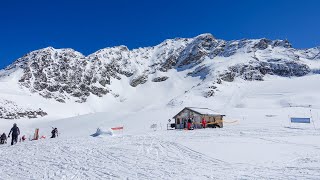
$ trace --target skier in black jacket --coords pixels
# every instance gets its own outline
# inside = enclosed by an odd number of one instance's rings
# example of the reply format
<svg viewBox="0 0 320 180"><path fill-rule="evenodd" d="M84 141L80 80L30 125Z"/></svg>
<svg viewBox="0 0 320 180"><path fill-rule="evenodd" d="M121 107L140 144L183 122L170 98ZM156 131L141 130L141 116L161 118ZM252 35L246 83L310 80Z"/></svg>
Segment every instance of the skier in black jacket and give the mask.
<svg viewBox="0 0 320 180"><path fill-rule="evenodd" d="M55 138L58 137L58 129L56 128L54 128L51 132L52 135L51 138Z"/></svg>
<svg viewBox="0 0 320 180"><path fill-rule="evenodd" d="M11 145L12 145L18 142L18 136L20 135L20 131L19 128L18 128L16 123L14 123L13 126L10 131L8 135L8 139L9 138L11 133L12 133L12 138Z"/></svg>

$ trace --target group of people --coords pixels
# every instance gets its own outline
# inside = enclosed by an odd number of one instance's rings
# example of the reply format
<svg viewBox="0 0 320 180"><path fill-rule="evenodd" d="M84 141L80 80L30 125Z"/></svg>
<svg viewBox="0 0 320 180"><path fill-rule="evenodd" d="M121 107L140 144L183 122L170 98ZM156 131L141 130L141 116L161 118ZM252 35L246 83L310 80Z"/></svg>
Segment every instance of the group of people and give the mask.
<svg viewBox="0 0 320 180"><path fill-rule="evenodd" d="M13 126L10 131L8 135L8 137L7 137L5 133L2 134L0 138L0 144L6 144L7 142L7 138L11 138L10 137L10 135L12 135L12 139L11 144L12 145L16 143L17 143L18 139L19 134L20 136L20 132L19 128L18 128L16 123L14 123Z"/></svg>
<svg viewBox="0 0 320 180"><path fill-rule="evenodd" d="M0 137L0 144L5 144L7 143L7 139L10 138L10 134L12 136L11 141L11 145L13 145L17 143L18 141L18 137L20 134L20 130L16 123L14 123L13 126L10 131L8 135L8 138L4 132ZM55 138L58 137L58 130L57 128L53 128L53 130L51 132L51 138ZM20 143L22 140L22 142L26 140L26 136L24 134L20 139Z"/></svg>
<svg viewBox="0 0 320 180"><path fill-rule="evenodd" d="M195 126L196 123L195 123L193 118L189 117L188 119L184 119L184 122L180 124L184 126L183 128L185 129L187 128L189 130L193 130ZM201 126L202 128L206 128L207 126L207 122L205 118L203 117L201 121Z"/></svg>

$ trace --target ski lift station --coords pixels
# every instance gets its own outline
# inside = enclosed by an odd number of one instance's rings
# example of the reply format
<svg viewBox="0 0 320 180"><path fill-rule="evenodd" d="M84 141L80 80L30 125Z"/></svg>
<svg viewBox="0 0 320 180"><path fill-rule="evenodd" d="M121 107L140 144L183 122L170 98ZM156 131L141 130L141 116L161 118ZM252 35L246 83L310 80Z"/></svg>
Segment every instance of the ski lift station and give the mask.
<svg viewBox="0 0 320 180"><path fill-rule="evenodd" d="M223 117L226 116L222 114L214 111L208 108L188 107L186 107L183 109L177 114L172 118L175 119L175 129L182 129L186 128L186 124L188 119L190 118L193 120L194 128L202 128L201 123L202 118L203 118L205 119L207 123L207 127L217 128L215 127L222 128L223 126Z"/></svg>

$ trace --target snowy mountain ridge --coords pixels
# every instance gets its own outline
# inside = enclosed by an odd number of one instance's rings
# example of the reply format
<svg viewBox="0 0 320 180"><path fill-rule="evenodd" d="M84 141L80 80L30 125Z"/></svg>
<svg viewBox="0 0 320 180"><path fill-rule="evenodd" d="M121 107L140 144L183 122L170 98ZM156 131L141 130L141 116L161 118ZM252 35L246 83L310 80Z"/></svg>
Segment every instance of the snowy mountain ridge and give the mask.
<svg viewBox="0 0 320 180"><path fill-rule="evenodd" d="M47 99L53 99L61 103L72 101L83 103L91 96L103 97L108 94L123 101L121 92L140 86L152 86L156 83L161 83L175 78L176 74L183 74L184 78L192 77L198 80L192 84L192 88L183 90L185 95L192 91L199 91L200 95L206 98L213 96L225 82L231 82L238 78L248 81L262 81L266 75L272 75L286 77L303 76L314 73L320 73L320 47L302 50L292 48L291 44L286 40L250 39L227 41L214 38L211 34L203 34L193 38L183 38L169 39L155 46L130 50L125 46L118 46L99 50L92 54L86 56L72 49L57 49L49 47L28 53L0 72L0 80L9 76L16 76L17 72L21 72L16 79L18 86L32 94L38 94ZM113 85L118 81L129 85L117 87ZM177 100L172 98L169 104Z"/></svg>

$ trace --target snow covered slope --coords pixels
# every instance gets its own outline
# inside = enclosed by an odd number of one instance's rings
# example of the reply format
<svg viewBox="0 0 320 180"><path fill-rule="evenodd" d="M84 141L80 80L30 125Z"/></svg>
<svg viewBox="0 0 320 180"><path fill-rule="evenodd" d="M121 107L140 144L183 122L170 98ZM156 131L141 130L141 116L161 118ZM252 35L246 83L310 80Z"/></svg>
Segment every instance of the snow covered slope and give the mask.
<svg viewBox="0 0 320 180"><path fill-rule="evenodd" d="M49 139L19 143L14 146L4 145L0 146L0 153L4 156L0 160L0 179L145 179L318 179L320 175L320 158L319 154L320 146L320 126L319 115L320 111L319 94L320 85L316 82L320 79L319 74L295 78L289 78L268 77L263 81L254 81L248 82L241 79L228 84L208 102L207 98L188 93L185 98L186 104L190 103L205 107L212 107L226 114L224 128L218 129L203 129L191 131L179 130L166 130L167 120L177 113L183 106L169 106L165 103L159 104L149 104L149 99L139 100L116 104L105 112L95 113L65 119L53 120L16 120L23 134L31 136L35 127L40 128L40 134L49 137L51 126L58 127L61 134L58 139ZM124 131L114 131L113 136L95 137L89 136L95 133L97 128L106 129L124 125ZM306 124L298 125L289 123L288 116L305 117L313 116L314 124ZM9 129L13 121L1 124L2 129ZM153 123L158 125L157 132L149 128ZM139 89L144 92L147 90Z"/></svg>

